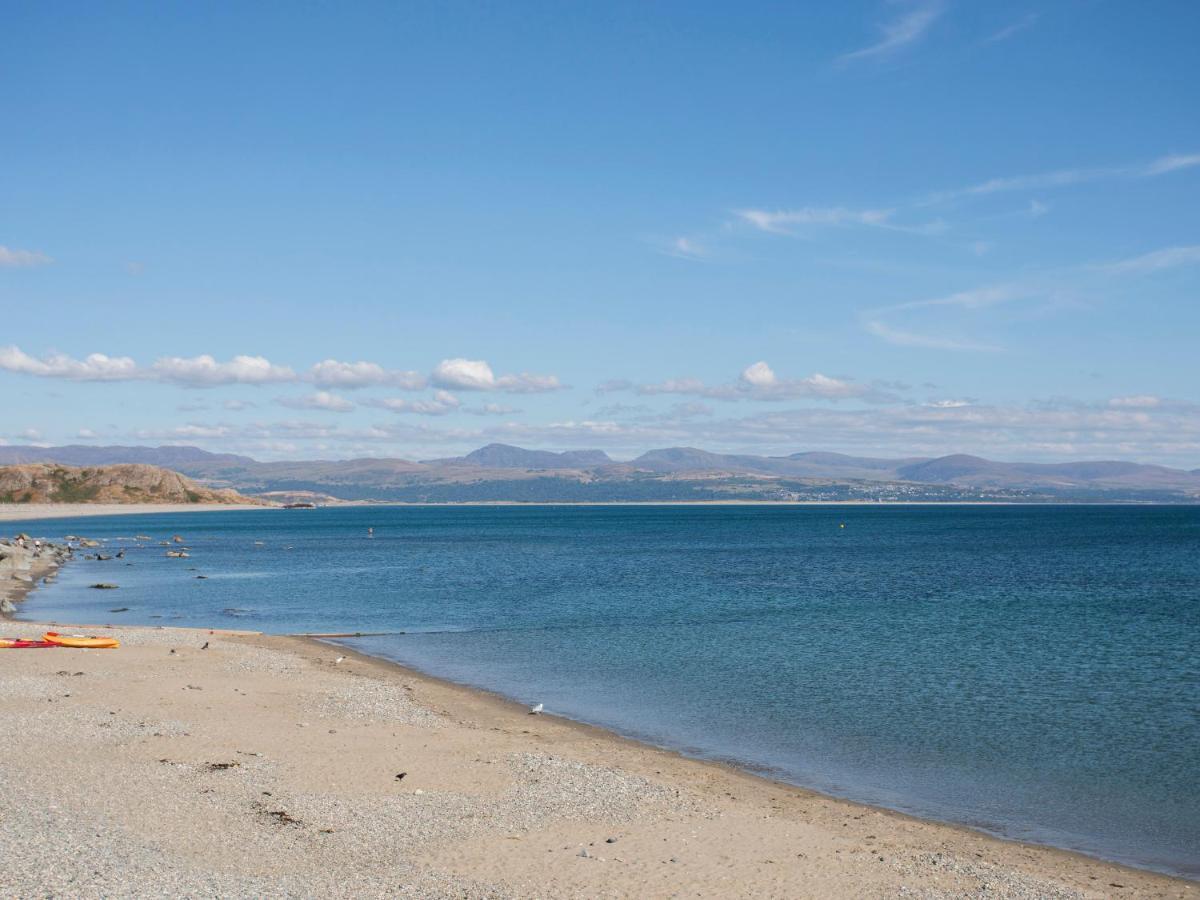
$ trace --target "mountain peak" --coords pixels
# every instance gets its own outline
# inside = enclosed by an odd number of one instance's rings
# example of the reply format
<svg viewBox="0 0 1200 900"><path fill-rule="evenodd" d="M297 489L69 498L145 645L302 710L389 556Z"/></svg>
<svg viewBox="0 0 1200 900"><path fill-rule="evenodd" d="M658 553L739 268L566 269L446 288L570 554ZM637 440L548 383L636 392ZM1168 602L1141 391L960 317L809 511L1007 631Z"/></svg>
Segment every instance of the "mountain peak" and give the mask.
<svg viewBox="0 0 1200 900"><path fill-rule="evenodd" d="M605 452L598 450L586 450L557 452L527 449L502 443L491 443L457 459L439 461L446 463L454 463L489 468L562 469L585 468L610 464L612 461Z"/></svg>

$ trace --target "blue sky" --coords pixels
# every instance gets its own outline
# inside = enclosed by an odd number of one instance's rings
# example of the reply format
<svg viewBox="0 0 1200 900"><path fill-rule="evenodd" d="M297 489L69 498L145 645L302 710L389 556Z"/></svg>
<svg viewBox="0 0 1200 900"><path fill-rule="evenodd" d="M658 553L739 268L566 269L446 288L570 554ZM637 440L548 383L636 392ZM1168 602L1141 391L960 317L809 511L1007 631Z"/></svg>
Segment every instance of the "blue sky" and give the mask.
<svg viewBox="0 0 1200 900"><path fill-rule="evenodd" d="M446 455L496 440L549 449L600 447L619 457L670 444L766 453L819 449L883 455L972 452L1003 459L1115 458L1200 467L1200 56L1200 9L1194 3L871 1L813 5L775 3L223 4L6 5L0 59L6 102L0 185L0 442L183 443L271 458Z"/></svg>

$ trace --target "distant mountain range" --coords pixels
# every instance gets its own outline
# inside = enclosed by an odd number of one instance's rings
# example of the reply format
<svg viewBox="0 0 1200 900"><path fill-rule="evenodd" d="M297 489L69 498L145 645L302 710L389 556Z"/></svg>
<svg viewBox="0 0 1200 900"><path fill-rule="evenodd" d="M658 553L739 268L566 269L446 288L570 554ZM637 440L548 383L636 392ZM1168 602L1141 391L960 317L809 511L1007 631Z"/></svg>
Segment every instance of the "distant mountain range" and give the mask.
<svg viewBox="0 0 1200 900"><path fill-rule="evenodd" d="M653 450L627 462L614 461L601 450L552 452L492 443L462 457L417 461L372 458L273 462L179 446L156 447L0 447L0 464L47 462L89 466L136 462L162 466L189 475L214 488L230 487L248 493L308 491L340 498L420 502L582 502L711 500L1112 501L1200 502L1200 472L1119 461L1047 463L1001 462L958 453L941 457L875 458L824 452L801 452L782 457L715 453L685 446Z"/></svg>

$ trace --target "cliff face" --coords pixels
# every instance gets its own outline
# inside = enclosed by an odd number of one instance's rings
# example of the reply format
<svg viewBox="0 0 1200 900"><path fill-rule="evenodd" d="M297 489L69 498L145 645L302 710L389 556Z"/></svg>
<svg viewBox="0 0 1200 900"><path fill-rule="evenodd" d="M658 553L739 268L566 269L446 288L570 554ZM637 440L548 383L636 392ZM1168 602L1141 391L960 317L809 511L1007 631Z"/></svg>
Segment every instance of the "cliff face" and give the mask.
<svg viewBox="0 0 1200 900"><path fill-rule="evenodd" d="M217 490L209 489L174 471L146 464L126 464L91 467L75 467L53 464L28 464L0 467L0 503L105 503L128 504L151 503L262 503L230 489Z"/></svg>

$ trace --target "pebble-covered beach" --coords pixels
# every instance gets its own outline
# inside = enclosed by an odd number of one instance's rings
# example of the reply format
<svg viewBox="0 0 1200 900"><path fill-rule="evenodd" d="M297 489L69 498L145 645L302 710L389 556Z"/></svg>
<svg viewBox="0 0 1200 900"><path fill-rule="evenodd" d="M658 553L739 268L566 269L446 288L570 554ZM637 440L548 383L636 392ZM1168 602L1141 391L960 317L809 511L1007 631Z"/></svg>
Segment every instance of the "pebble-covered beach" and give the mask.
<svg viewBox="0 0 1200 900"><path fill-rule="evenodd" d="M0 654L0 699L7 721L0 733L0 847L0 895L28 897L217 896L442 897L1200 897L1197 885L1057 851L996 840L980 834L832 799L629 741L308 639L180 629L112 628L119 650L11 650ZM7 621L13 635L35 638L45 626Z"/></svg>

